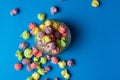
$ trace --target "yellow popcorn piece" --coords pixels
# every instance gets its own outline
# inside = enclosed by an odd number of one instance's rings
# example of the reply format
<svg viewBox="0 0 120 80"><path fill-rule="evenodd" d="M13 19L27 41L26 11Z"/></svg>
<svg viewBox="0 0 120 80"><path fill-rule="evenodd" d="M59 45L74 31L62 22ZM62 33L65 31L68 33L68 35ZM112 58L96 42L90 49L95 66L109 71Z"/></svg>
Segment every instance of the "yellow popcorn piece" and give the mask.
<svg viewBox="0 0 120 80"><path fill-rule="evenodd" d="M38 27L34 28L33 31L34 35L37 35L39 32L40 31Z"/></svg>
<svg viewBox="0 0 120 80"><path fill-rule="evenodd" d="M45 21L45 26L49 26L52 25L52 21L48 20Z"/></svg>
<svg viewBox="0 0 120 80"><path fill-rule="evenodd" d="M66 62L64 61L59 61L58 64L60 68L65 68L66 64Z"/></svg>
<svg viewBox="0 0 120 80"><path fill-rule="evenodd" d="M40 26L39 24L40 30L44 30L46 26L44 25L46 24L41 24Z"/></svg>
<svg viewBox="0 0 120 80"><path fill-rule="evenodd" d="M59 26L59 23L58 23L54 21L53 20L53 24L52 24L54 29L56 29L57 30Z"/></svg>
<svg viewBox="0 0 120 80"><path fill-rule="evenodd" d="M40 76L38 72L34 72L32 75L32 78L35 80L39 80Z"/></svg>
<svg viewBox="0 0 120 80"><path fill-rule="evenodd" d="M99 1L97 0L93 0L91 4L93 7L98 7L99 5Z"/></svg>
<svg viewBox="0 0 120 80"><path fill-rule="evenodd" d="M39 58L38 57L34 57L33 60L35 62L39 60Z"/></svg>
<svg viewBox="0 0 120 80"><path fill-rule="evenodd" d="M66 69L62 71L61 74L65 79L69 79L70 78L70 74L68 73Z"/></svg>
<svg viewBox="0 0 120 80"><path fill-rule="evenodd" d="M42 38L42 42L46 44L50 42L51 40L51 38L47 35L46 35Z"/></svg>

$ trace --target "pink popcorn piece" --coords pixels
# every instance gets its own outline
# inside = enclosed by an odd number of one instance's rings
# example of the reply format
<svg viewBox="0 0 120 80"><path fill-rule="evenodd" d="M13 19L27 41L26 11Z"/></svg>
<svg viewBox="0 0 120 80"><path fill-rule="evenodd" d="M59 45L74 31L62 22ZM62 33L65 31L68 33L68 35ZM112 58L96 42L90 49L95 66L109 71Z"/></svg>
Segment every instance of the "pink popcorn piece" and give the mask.
<svg viewBox="0 0 120 80"><path fill-rule="evenodd" d="M33 70L37 68L39 66L34 62L33 61L30 65L31 69Z"/></svg>
<svg viewBox="0 0 120 80"><path fill-rule="evenodd" d="M13 16L17 15L20 11L18 8L14 8L14 9L10 11L10 15Z"/></svg>
<svg viewBox="0 0 120 80"><path fill-rule="evenodd" d="M14 69L17 70L17 71L22 69L22 64L18 63L14 64Z"/></svg>
<svg viewBox="0 0 120 80"><path fill-rule="evenodd" d="M23 50L28 47L28 43L24 42L22 42L19 44L19 48Z"/></svg>
<svg viewBox="0 0 120 80"><path fill-rule="evenodd" d="M58 58L53 56L52 58L51 56L51 61L53 64L57 64L59 60Z"/></svg>
<svg viewBox="0 0 120 80"><path fill-rule="evenodd" d="M54 6L53 5L50 9L51 14L53 14L53 15L57 13L58 12L58 8Z"/></svg>
<svg viewBox="0 0 120 80"><path fill-rule="evenodd" d="M47 66L44 68L46 72L49 72L51 69L51 67L49 66Z"/></svg>

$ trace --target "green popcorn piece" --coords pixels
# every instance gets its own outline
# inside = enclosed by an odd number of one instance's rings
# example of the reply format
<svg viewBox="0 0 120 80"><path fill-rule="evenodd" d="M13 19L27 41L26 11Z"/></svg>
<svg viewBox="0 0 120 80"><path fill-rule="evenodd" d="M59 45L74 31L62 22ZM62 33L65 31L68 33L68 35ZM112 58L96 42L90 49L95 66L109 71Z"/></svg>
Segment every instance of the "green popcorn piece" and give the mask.
<svg viewBox="0 0 120 80"><path fill-rule="evenodd" d="M33 80L32 75L31 77L29 77L25 80Z"/></svg>
<svg viewBox="0 0 120 80"><path fill-rule="evenodd" d="M43 13L39 13L37 17L38 17L39 20L44 20L45 18L45 14Z"/></svg>
<svg viewBox="0 0 120 80"><path fill-rule="evenodd" d="M17 50L15 56L19 59L17 60L22 60L23 59L23 55L21 50Z"/></svg>
<svg viewBox="0 0 120 80"><path fill-rule="evenodd" d="M62 40L61 41L61 45L62 47L66 47L66 42Z"/></svg>
<svg viewBox="0 0 120 80"><path fill-rule="evenodd" d="M61 40L57 39L56 42L57 46L59 46L60 48L61 44Z"/></svg>
<svg viewBox="0 0 120 80"><path fill-rule="evenodd" d="M26 58L30 58L34 55L32 55L32 50L30 48L26 48L24 51L24 55Z"/></svg>
<svg viewBox="0 0 120 80"><path fill-rule="evenodd" d="M62 37L61 39L62 41L66 41L67 39L67 37Z"/></svg>
<svg viewBox="0 0 120 80"><path fill-rule="evenodd" d="M42 64L46 64L47 62L47 58L45 57L41 57L40 61Z"/></svg>
<svg viewBox="0 0 120 80"><path fill-rule="evenodd" d="M45 71L43 68L39 68L38 71L39 74L41 75L45 75L46 72Z"/></svg>
<svg viewBox="0 0 120 80"><path fill-rule="evenodd" d="M26 39L30 38L30 33L29 32L25 30L21 35L20 38L21 36L24 40L28 40Z"/></svg>

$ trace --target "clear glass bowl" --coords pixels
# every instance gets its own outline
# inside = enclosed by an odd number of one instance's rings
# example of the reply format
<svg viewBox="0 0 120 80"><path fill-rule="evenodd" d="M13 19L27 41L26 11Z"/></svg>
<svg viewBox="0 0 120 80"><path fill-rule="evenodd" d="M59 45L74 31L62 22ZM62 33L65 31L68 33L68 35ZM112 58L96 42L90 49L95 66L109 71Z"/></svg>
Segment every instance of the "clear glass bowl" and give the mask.
<svg viewBox="0 0 120 80"><path fill-rule="evenodd" d="M66 42L66 46L64 47L59 47L59 53L55 54L56 53L52 53L52 51L47 52L44 50L44 46L41 46L37 44L40 40L40 39L37 34L36 36L35 34L34 38L36 47L42 52L48 55L57 55L61 53L67 48L68 48L69 44L70 46L71 40L71 34L70 30L68 26L62 22L57 20L49 19L52 23L53 22L60 23L58 24L66 27L66 31L68 34L68 36L64 38L66 38L65 44ZM44 23L43 22L43 24L44 24ZM57 45L57 47L58 47L58 46Z"/></svg>

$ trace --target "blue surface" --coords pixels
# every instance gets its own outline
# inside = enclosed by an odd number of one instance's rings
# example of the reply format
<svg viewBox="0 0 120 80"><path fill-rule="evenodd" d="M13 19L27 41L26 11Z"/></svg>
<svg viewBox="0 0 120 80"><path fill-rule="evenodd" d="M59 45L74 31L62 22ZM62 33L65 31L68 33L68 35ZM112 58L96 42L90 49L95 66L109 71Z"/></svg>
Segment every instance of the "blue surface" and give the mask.
<svg viewBox="0 0 120 80"><path fill-rule="evenodd" d="M60 58L65 60L70 59L75 59L76 63L77 64L73 67L68 69L72 75L70 80L120 80L120 8L120 4L119 6L120 0L105 0L101 1L101 6L97 8L95 8L91 7L91 0L64 0L63 2L59 2L56 0L4 0L0 0L0 25L1 23L0 30L0 52L1 56L0 59L1 63L0 68L0 80L24 80L33 73L27 73L24 66L24 69L20 71L15 71L13 67L14 63L18 62L17 58L15 57L15 53L18 48L18 45L20 41L25 41L19 37L21 33L25 30L28 30L28 23L31 22L42 23L37 19L36 15L40 12L43 12L47 14L47 18L51 18L58 19L65 22L67 24L68 24L71 29L72 35L72 42L70 46L64 53L59 55ZM61 69L59 69L57 65L51 65L53 66L53 70L45 76L41 77L41 80L42 80L46 77L48 77L52 79L57 76L61 78L61 80L65 80L61 77L60 73ZM59 13L55 15L51 15L49 10L52 5L58 6L60 9ZM20 14L17 15L13 17L11 17L9 13L11 9L15 8L16 7L20 8ZM32 46L34 44L33 39L33 37L26 42L30 42Z"/></svg>

